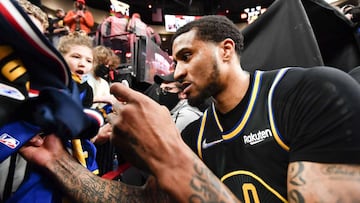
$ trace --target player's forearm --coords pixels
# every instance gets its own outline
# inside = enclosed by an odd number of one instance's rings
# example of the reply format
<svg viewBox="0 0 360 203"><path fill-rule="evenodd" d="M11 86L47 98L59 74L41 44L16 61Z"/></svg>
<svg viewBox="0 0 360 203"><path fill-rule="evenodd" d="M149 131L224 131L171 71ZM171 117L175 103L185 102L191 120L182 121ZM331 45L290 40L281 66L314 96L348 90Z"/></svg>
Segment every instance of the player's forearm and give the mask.
<svg viewBox="0 0 360 203"><path fill-rule="evenodd" d="M48 165L48 169L58 182L63 191L73 200L76 202L104 202L108 203L113 202L128 202L169 202L166 195L160 191L156 184L152 184L151 187L139 187L127 185L118 181L107 180L99 177L93 174L75 161L69 156L65 156Z"/></svg>
<svg viewBox="0 0 360 203"><path fill-rule="evenodd" d="M233 194L205 165L190 149L184 148L179 148L179 150L187 151L185 157L183 152L178 152L178 165L174 165L166 169L160 165L155 171L158 171L157 176L159 183L164 190L170 194L174 198L180 202L224 202L228 203L235 202L240 202Z"/></svg>
<svg viewBox="0 0 360 203"><path fill-rule="evenodd" d="M358 165L342 164L329 164L309 162L294 162L289 165L288 174L288 199L290 203L301 202L360 202L360 197L358 193L360 189L360 168Z"/></svg>

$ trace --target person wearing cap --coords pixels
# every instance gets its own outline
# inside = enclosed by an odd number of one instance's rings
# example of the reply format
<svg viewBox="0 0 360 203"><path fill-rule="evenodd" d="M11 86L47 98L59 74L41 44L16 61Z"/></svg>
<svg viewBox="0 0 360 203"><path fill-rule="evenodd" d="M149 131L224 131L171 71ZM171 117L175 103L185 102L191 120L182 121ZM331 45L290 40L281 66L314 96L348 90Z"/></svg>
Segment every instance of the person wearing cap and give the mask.
<svg viewBox="0 0 360 203"><path fill-rule="evenodd" d="M179 82L174 79L174 74L172 73L167 75L155 75L154 80L160 87L156 89L156 93L158 97L158 103L167 107L170 112L171 116L179 130L181 131L190 123L198 119L203 114L197 107L193 107L189 105L185 96L182 92L181 85Z"/></svg>
<svg viewBox="0 0 360 203"><path fill-rule="evenodd" d="M90 33L92 28L94 25L94 19L92 13L86 8L86 4L85 0L76 0L74 3L74 9L67 12L66 16L64 17L64 21L65 25L69 26L70 30L70 32L78 31L82 30L88 34Z"/></svg>

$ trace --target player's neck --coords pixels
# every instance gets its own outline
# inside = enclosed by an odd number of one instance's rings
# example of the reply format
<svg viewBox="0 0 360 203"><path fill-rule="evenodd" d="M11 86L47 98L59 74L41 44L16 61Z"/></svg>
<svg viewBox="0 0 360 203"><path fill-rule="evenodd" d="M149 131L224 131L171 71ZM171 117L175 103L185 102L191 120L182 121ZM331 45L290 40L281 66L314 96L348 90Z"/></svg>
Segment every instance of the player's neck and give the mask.
<svg viewBox="0 0 360 203"><path fill-rule="evenodd" d="M216 109L222 113L226 113L230 111L237 106L244 97L249 88L250 81L250 77L249 73L241 70L239 71L234 71L234 73L230 74L226 81L228 81L221 92L216 96L215 100L215 105Z"/></svg>

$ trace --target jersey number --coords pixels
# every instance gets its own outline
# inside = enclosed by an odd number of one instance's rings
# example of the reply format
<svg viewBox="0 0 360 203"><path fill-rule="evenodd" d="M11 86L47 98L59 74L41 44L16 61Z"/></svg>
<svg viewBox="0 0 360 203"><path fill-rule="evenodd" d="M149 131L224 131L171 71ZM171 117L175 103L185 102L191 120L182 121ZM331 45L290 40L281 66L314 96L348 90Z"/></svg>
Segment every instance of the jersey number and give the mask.
<svg viewBox="0 0 360 203"><path fill-rule="evenodd" d="M254 185L250 183L245 183L244 185L243 183L242 189L245 203L251 203L251 201L249 200L251 200L250 196L252 196L253 202L256 203L260 203L260 202L256 189Z"/></svg>

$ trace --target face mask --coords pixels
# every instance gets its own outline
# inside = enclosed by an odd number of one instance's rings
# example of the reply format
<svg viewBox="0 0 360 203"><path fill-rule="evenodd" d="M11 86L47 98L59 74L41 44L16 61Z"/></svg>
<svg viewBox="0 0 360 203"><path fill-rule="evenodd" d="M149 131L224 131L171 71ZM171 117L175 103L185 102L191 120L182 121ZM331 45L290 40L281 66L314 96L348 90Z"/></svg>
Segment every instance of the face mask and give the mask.
<svg viewBox="0 0 360 203"><path fill-rule="evenodd" d="M109 69L104 65L102 65L104 64L100 65L96 68L94 72L95 74L95 76L99 77L103 77L107 75L109 73Z"/></svg>
<svg viewBox="0 0 360 203"><path fill-rule="evenodd" d="M171 111L177 104L180 100L178 97L178 93L173 93L167 92L165 95L162 91L159 95L159 104L164 105Z"/></svg>
<svg viewBox="0 0 360 203"><path fill-rule="evenodd" d="M87 81L89 77L89 75L88 74L84 74L82 75L81 76L81 82L80 83L82 84L86 82L87 82Z"/></svg>

